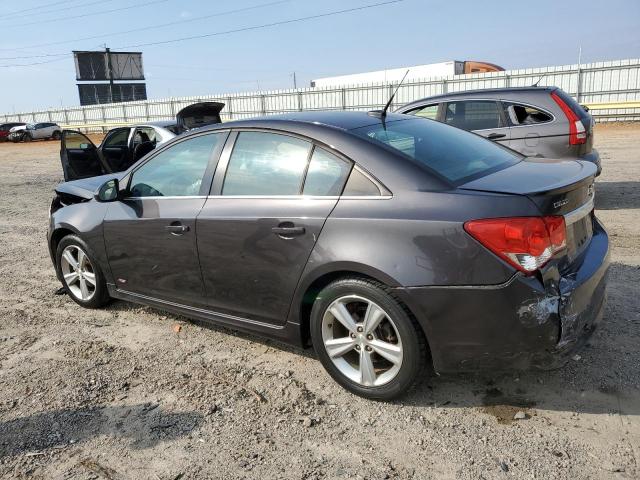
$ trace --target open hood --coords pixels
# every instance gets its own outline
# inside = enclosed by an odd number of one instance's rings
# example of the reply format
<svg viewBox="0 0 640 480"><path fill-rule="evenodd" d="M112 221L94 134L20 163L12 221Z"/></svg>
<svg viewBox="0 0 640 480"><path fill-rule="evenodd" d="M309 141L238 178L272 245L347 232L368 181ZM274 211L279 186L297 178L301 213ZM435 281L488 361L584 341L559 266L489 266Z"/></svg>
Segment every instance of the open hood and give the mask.
<svg viewBox="0 0 640 480"><path fill-rule="evenodd" d="M218 102L198 102L190 105L184 108L177 113L176 117L179 128L184 131L208 125L221 123L220 113L226 104Z"/></svg>

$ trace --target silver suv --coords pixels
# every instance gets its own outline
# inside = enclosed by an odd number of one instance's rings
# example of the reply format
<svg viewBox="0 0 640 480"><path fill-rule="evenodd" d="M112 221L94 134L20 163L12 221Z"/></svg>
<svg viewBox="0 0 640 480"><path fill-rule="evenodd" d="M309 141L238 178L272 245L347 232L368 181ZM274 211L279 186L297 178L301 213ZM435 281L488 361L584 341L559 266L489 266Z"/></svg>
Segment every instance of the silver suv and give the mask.
<svg viewBox="0 0 640 480"><path fill-rule="evenodd" d="M509 147L529 157L564 158L571 158L593 162L601 173L600 157L596 149L592 149L594 120L587 110L561 89L556 87L519 87L515 88L489 89L458 92L426 98L407 104L399 108L397 112L425 117L455 126L473 132Z"/></svg>
<svg viewBox="0 0 640 480"><path fill-rule="evenodd" d="M44 122L39 123L31 123L24 126L16 127L12 128L8 137L8 139L14 142L18 142L23 141L27 142L32 140L43 139L47 140L50 139L59 140L62 135L62 129L57 123Z"/></svg>

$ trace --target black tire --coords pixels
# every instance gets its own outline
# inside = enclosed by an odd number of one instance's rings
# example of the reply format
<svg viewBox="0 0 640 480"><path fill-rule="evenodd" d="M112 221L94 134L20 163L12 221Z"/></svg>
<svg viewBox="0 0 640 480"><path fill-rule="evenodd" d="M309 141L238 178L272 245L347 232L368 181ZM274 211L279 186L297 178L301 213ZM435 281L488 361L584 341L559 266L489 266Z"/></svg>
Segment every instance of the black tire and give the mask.
<svg viewBox="0 0 640 480"><path fill-rule="evenodd" d="M93 253L86 243L79 237L75 235L67 235L59 243L56 249L56 268L58 276L63 286L71 299L83 307L88 308L99 308L107 304L110 300L105 278ZM95 289L92 296L88 300L84 300L76 295L67 284L63 277L62 262L62 257L64 250L71 246L81 249L87 257L95 277Z"/></svg>
<svg viewBox="0 0 640 480"><path fill-rule="evenodd" d="M426 340L421 329L407 308L394 295L391 289L376 281L355 277L349 277L332 282L320 292L315 301L311 311L310 328L313 345L324 367L334 380L350 392L368 399L381 400L390 400L406 393L423 372L426 364L427 354ZM386 383L375 386L366 386L351 379L339 370L327 352L323 338L323 318L327 309L337 300L352 295L356 295L374 303L385 311L392 320L402 345L402 360L399 369L393 378Z"/></svg>
<svg viewBox="0 0 640 480"><path fill-rule="evenodd" d="M22 140L24 142L31 142L33 139L30 133L25 133L24 135L23 133Z"/></svg>
<svg viewBox="0 0 640 480"><path fill-rule="evenodd" d="M59 131L54 131L51 138L54 140L60 140L61 138L61 132Z"/></svg>

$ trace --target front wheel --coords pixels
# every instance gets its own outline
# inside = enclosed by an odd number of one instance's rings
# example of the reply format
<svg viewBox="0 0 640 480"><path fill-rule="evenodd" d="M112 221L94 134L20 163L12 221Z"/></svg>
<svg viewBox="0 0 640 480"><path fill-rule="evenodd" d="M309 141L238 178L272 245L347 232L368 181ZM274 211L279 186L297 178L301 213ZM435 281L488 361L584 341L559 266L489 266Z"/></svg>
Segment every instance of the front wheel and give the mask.
<svg viewBox="0 0 640 480"><path fill-rule="evenodd" d="M60 140L61 138L61 132L57 131L54 131L51 138L54 140Z"/></svg>
<svg viewBox="0 0 640 480"><path fill-rule="evenodd" d="M31 142L33 138L32 138L31 134L27 133L24 133L22 137L22 141L27 142Z"/></svg>
<svg viewBox="0 0 640 480"><path fill-rule="evenodd" d="M325 369L338 383L351 392L369 399L388 400L404 394L416 380L426 362L426 343L421 330L406 308L393 295L390 289L378 282L357 278L346 278L332 283L322 290L314 303L311 314L311 332L313 344Z"/></svg>
<svg viewBox="0 0 640 480"><path fill-rule="evenodd" d="M109 301L109 297L105 279L96 260L90 252L88 247L84 241L75 235L70 235L63 238L58 245L56 252L56 258L59 277L71 298L80 305L87 308L98 308L104 305Z"/></svg>

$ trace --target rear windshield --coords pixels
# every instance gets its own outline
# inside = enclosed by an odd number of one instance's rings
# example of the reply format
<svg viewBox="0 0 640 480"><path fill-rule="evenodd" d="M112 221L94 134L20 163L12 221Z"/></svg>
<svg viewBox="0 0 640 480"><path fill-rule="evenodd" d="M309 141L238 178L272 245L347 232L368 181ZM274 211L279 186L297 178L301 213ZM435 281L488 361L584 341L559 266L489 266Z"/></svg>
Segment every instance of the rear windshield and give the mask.
<svg viewBox="0 0 640 480"><path fill-rule="evenodd" d="M356 134L372 141L381 143L404 154L453 183L458 184L495 172L519 162L523 157L516 153L478 135L431 120L418 118L392 121L359 128L351 130Z"/></svg>

